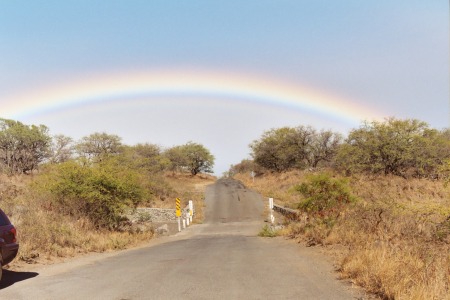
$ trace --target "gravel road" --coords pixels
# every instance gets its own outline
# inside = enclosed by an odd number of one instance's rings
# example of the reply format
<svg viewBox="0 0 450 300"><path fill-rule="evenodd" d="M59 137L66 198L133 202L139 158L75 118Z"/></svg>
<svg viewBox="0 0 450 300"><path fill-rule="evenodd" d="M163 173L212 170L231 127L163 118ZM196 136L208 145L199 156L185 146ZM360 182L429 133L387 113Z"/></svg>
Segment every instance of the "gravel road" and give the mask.
<svg viewBox="0 0 450 300"><path fill-rule="evenodd" d="M361 294L343 282L336 280L329 263L314 249L302 247L282 238L263 238L256 236L263 226L264 203L260 195L246 188L238 182L230 179L221 179L206 188L206 218L204 224L195 225L175 235L154 240L147 246L117 253L94 255L39 269L34 272L6 272L5 277L9 276L1 286L0 299L191 299L362 299Z"/></svg>

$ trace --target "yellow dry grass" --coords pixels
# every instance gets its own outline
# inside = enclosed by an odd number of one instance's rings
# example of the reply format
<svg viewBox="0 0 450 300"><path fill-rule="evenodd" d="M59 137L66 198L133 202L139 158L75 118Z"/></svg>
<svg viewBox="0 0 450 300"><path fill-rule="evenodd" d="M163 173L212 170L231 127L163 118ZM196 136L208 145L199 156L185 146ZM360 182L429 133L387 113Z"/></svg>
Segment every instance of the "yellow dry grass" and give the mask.
<svg viewBox="0 0 450 300"><path fill-rule="evenodd" d="M332 229L325 226L306 224L304 220L291 224L284 234L305 240L313 240L325 246L328 252L335 255L341 276L350 280L384 299L450 299L450 203L449 190L443 182L414 179L407 180L399 177L376 177L356 176L350 179L351 190L359 199L356 205L350 207L340 216ZM257 178L254 183L247 175L235 176L248 186L252 187L268 197L275 197L277 202L286 206L295 207L300 200L299 195L292 191L291 187L304 181L307 173L295 171L281 174L270 174Z"/></svg>
<svg viewBox="0 0 450 300"><path fill-rule="evenodd" d="M180 198L182 207L188 206L189 199L193 201L195 213L195 217L193 219L193 223L196 224L202 223L204 219L204 193L207 185L215 183L216 177L205 174L198 174L194 176L186 174L171 174L166 175L166 179L171 185L174 188L176 197ZM175 199L171 199L172 203L167 203L170 207L174 207L174 203Z"/></svg>

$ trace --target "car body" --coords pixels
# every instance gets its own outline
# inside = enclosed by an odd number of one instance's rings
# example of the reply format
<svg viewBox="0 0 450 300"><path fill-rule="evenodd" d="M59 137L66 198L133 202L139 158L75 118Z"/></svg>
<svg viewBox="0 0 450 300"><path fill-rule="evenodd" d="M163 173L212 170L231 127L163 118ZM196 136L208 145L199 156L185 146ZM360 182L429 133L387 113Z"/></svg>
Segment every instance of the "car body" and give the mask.
<svg viewBox="0 0 450 300"><path fill-rule="evenodd" d="M4 212L0 208L0 281L2 276L2 267L7 264L11 262L16 256L18 252L19 246L17 242L16 236L17 234L16 230L14 226Z"/></svg>

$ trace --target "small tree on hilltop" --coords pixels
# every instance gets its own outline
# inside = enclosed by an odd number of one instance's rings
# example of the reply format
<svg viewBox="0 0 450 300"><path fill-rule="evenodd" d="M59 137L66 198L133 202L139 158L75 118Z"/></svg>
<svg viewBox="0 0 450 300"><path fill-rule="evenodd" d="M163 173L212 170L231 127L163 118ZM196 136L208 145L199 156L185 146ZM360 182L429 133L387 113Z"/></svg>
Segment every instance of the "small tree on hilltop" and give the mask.
<svg viewBox="0 0 450 300"><path fill-rule="evenodd" d="M212 168L214 165L214 157L203 145L191 142L186 143L188 144L173 147L169 149L165 152L166 157L171 161L173 171L187 169L193 176L201 172L212 173Z"/></svg>
<svg viewBox="0 0 450 300"><path fill-rule="evenodd" d="M203 145L191 142L189 142L182 146L182 150L185 155L187 159L187 166L186 166L192 175L195 175L201 172L209 173L213 172L212 168L214 165L214 156L210 154L209 150L204 147Z"/></svg>

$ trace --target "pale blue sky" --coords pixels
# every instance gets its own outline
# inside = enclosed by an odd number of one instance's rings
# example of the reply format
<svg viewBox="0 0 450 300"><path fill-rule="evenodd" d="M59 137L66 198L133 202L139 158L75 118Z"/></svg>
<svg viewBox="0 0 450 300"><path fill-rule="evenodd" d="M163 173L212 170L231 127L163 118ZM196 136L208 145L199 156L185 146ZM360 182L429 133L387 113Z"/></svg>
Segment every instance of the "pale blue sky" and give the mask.
<svg viewBox="0 0 450 300"><path fill-rule="evenodd" d="M416 118L427 122L436 128L449 127L449 1L360 1L304 0L286 1L233 1L13 1L1 0L0 8L0 104L9 102L16 94L96 74L140 71L170 68L224 71L269 77L350 99L400 118ZM322 116L305 112L253 104L230 105L226 103L189 101L190 95L182 102L178 99L161 99L157 103L141 105L123 99L107 106L96 104L28 116L20 121L44 124L50 127L52 133L62 133L77 138L100 130L120 135L126 143L148 142L170 146L191 140L205 144L217 158L216 173L221 174L230 165L248 156L248 144L265 130L285 125L312 125L318 128L335 128L343 132L359 124L339 124Z"/></svg>

